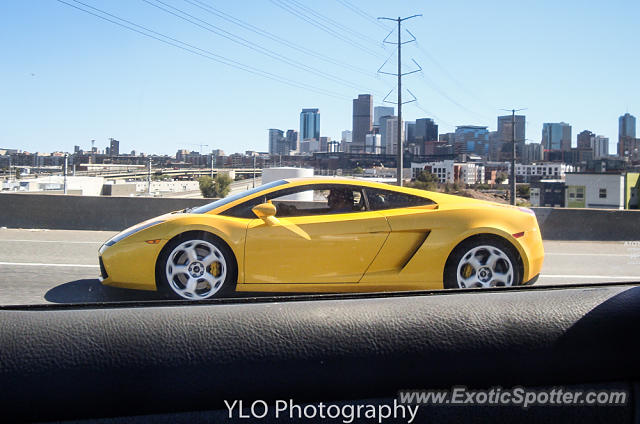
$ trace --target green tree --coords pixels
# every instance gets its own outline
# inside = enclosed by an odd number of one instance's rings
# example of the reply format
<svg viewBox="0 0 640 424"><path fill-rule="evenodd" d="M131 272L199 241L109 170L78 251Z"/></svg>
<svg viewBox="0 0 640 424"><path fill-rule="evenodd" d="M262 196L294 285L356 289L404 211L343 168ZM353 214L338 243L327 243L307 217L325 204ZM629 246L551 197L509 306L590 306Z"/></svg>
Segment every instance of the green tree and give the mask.
<svg viewBox="0 0 640 424"><path fill-rule="evenodd" d="M230 184L232 183L232 179L228 175L224 174L218 174L214 179L208 176L204 176L199 179L199 186L203 197L208 198L222 198L227 196L230 190Z"/></svg>
<svg viewBox="0 0 640 424"><path fill-rule="evenodd" d="M517 187L517 195L523 198L529 198L530 196L530 186L526 185L521 185Z"/></svg>
<svg viewBox="0 0 640 424"><path fill-rule="evenodd" d="M362 167L359 166L357 167L353 170L353 174L363 174L364 171Z"/></svg>
<svg viewBox="0 0 640 424"><path fill-rule="evenodd" d="M499 173L498 173L495 180L496 182L496 184L502 184L508 177L506 173L502 172L501 172Z"/></svg>
<svg viewBox="0 0 640 424"><path fill-rule="evenodd" d="M423 170L417 175L415 180L412 185L414 187L420 189L434 191L438 186L438 177L430 172Z"/></svg>

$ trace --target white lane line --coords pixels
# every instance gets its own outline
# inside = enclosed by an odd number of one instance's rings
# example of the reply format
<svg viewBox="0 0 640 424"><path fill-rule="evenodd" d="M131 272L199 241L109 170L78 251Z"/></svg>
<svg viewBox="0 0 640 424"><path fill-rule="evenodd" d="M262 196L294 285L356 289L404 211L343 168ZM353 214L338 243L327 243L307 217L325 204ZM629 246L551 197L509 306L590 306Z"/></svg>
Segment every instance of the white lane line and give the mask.
<svg viewBox="0 0 640 424"><path fill-rule="evenodd" d="M548 278L572 278L579 279L577 278L594 279L625 279L640 281L640 276L614 276L592 275L559 275L541 274L541 278L545 277Z"/></svg>
<svg viewBox="0 0 640 424"><path fill-rule="evenodd" d="M546 257L547 256L595 256L618 257L622 257L637 256L637 254L630 253L626 254L618 254L596 253L567 253L545 252Z"/></svg>
<svg viewBox="0 0 640 424"><path fill-rule="evenodd" d="M30 266L53 267L74 267L95 268L99 268L99 265L77 264L63 264L31 263L24 263L4 262L0 262L0 265L17 266Z"/></svg>
<svg viewBox="0 0 640 424"><path fill-rule="evenodd" d="M75 241L53 240L31 240L11 239L0 239L0 242L20 242L43 243L53 243L76 244L101 244L104 242L88 241Z"/></svg>

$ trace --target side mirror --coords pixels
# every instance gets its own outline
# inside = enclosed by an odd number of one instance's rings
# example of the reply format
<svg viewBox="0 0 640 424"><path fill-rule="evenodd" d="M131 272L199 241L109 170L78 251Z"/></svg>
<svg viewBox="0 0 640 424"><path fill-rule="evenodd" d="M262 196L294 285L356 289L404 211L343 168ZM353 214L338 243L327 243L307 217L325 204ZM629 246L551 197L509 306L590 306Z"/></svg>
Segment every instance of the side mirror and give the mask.
<svg viewBox="0 0 640 424"><path fill-rule="evenodd" d="M252 208L252 212L259 218L263 220L266 223L270 225L274 225L278 222L275 216L277 211L275 206L271 203L262 203Z"/></svg>

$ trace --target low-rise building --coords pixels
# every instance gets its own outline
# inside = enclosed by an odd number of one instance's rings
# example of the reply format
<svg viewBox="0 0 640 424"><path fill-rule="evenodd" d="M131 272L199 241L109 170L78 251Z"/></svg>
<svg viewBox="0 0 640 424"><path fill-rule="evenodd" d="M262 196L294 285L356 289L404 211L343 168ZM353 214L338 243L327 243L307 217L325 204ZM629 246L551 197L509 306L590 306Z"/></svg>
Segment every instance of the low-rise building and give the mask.
<svg viewBox="0 0 640 424"><path fill-rule="evenodd" d="M568 165L564 163L538 163L536 164L527 165L521 164L516 164L516 177L518 182L529 182L544 179L564 179L567 172L573 172L575 168L571 165Z"/></svg>
<svg viewBox="0 0 640 424"><path fill-rule="evenodd" d="M426 171L436 176L439 183L452 183L457 182L469 185L477 184L485 182L485 166L475 163L456 163L452 160L444 160L446 161L435 162L411 163L412 177L415 179L420 172Z"/></svg>
<svg viewBox="0 0 640 424"><path fill-rule="evenodd" d="M530 184L530 202L533 207L565 207L565 192L566 188L564 180L554 179L556 180L541 180Z"/></svg>
<svg viewBox="0 0 640 424"><path fill-rule="evenodd" d="M566 194L565 199L567 207L576 208L630 209L629 208L638 208L638 173L568 173L566 176Z"/></svg>

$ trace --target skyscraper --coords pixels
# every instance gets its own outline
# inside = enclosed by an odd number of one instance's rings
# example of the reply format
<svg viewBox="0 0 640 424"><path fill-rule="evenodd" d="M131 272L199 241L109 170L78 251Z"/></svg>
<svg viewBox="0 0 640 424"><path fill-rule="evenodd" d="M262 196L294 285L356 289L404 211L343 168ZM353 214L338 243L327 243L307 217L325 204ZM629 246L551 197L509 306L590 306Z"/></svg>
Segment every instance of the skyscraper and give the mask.
<svg viewBox="0 0 640 424"><path fill-rule="evenodd" d="M577 135L577 148L581 150L594 149L595 141L595 134L588 130L584 130Z"/></svg>
<svg viewBox="0 0 640 424"><path fill-rule="evenodd" d="M608 156L609 152L609 140L607 137L600 135L596 135L594 143L594 150L593 155L594 159L599 159Z"/></svg>
<svg viewBox="0 0 640 424"><path fill-rule="evenodd" d="M515 115L515 118L510 115L498 116L497 126L498 138L501 142L513 142L512 118L515 122L515 127L516 131L515 136L515 142L526 140L526 116L522 115Z"/></svg>
<svg viewBox="0 0 640 424"><path fill-rule="evenodd" d="M282 154L283 141L285 140L283 131L278 129L269 129L269 154L275 155ZM285 155L289 153L284 153Z"/></svg>
<svg viewBox="0 0 640 424"><path fill-rule="evenodd" d="M415 138L415 132L416 122L414 121L404 121L404 135L405 137L404 142L407 143L413 143L416 141Z"/></svg>
<svg viewBox="0 0 640 424"><path fill-rule="evenodd" d="M360 94L357 99L353 99L353 119L352 138L351 151L357 153L361 153L365 151L366 134L372 132L372 122L373 108L372 95L368 94Z"/></svg>
<svg viewBox="0 0 640 424"><path fill-rule="evenodd" d="M110 156L118 156L119 154L119 141L115 139L111 138L110 137L109 142L110 142L109 151Z"/></svg>
<svg viewBox="0 0 640 424"><path fill-rule="evenodd" d="M414 137L415 141L434 141L438 140L438 126L434 123L433 119L427 118L416 119L415 124Z"/></svg>
<svg viewBox="0 0 640 424"><path fill-rule="evenodd" d="M622 157L632 155L634 151L638 147L638 143L636 139L636 118L628 113L624 113L626 114L619 117L618 153L618 156Z"/></svg>
<svg viewBox="0 0 640 424"><path fill-rule="evenodd" d="M619 137L631 137L636 138L636 118L632 115L628 113L624 113L626 114L619 117Z"/></svg>
<svg viewBox="0 0 640 424"><path fill-rule="evenodd" d="M385 116L393 116L394 114L394 107L381 106L378 106L374 107L374 118L373 125L375 126L379 126L380 124L380 118L384 117Z"/></svg>
<svg viewBox="0 0 640 424"><path fill-rule="evenodd" d="M286 139L288 146L289 151L297 152L299 151L298 134L298 132L292 129L288 129L286 133Z"/></svg>
<svg viewBox="0 0 640 424"><path fill-rule="evenodd" d="M397 136L399 128L398 127L398 116L387 116L380 119L380 124L381 146L384 151L385 155L390 155L397 154Z"/></svg>
<svg viewBox="0 0 640 424"><path fill-rule="evenodd" d="M563 122L558 123L543 123L542 136L542 144L545 151L555 150L570 151L571 149L571 125Z"/></svg>
<svg viewBox="0 0 640 424"><path fill-rule="evenodd" d="M455 142L454 146L456 154L468 153L482 155L488 155L489 145L489 132L486 126L474 126L468 125L466 126L457 126L455 133Z"/></svg>
<svg viewBox="0 0 640 424"><path fill-rule="evenodd" d="M302 109L300 116L300 127L299 140L302 141L311 139L320 140L320 116L319 109L315 108L316 109Z"/></svg>

